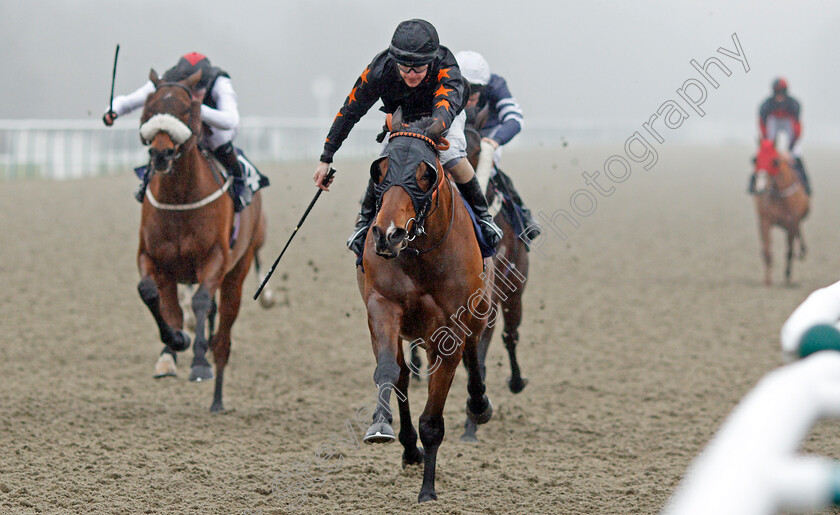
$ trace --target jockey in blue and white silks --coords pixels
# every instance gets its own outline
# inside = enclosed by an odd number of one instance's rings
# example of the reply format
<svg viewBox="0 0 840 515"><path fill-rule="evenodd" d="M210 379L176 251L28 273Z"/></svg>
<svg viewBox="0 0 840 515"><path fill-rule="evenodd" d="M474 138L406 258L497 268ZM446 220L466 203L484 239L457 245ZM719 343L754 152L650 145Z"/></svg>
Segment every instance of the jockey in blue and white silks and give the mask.
<svg viewBox="0 0 840 515"><path fill-rule="evenodd" d="M522 211L524 229L522 237L527 244L540 234L539 226L534 220L529 209L525 206L510 177L499 169L503 146L510 142L522 129L524 117L522 109L509 90L506 80L499 75L490 72L489 65L482 55L474 51L460 51L455 56L461 70L462 75L470 84L470 96L466 107L479 109L488 108L488 118L481 130L482 142L482 156L492 152L494 170L490 170L489 163L480 159L477 172L481 184L484 189L492 174L496 173L501 175L506 192Z"/></svg>

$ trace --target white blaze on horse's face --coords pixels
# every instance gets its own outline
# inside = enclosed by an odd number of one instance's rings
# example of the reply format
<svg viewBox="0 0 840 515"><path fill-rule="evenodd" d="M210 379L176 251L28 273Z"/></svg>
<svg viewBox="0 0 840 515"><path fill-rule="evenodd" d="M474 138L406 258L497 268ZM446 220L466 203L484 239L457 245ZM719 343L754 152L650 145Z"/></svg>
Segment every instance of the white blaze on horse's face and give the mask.
<svg viewBox="0 0 840 515"><path fill-rule="evenodd" d="M762 193L766 191L768 187L769 183L769 177L767 171L763 170L758 170L756 173L756 178L755 189L758 194Z"/></svg>
<svg viewBox="0 0 840 515"><path fill-rule="evenodd" d="M151 141L157 133L162 131L167 133L176 145L180 145L187 141L192 135L192 132L188 126L175 116L165 113L162 113L154 115L140 126L140 134L144 141Z"/></svg>

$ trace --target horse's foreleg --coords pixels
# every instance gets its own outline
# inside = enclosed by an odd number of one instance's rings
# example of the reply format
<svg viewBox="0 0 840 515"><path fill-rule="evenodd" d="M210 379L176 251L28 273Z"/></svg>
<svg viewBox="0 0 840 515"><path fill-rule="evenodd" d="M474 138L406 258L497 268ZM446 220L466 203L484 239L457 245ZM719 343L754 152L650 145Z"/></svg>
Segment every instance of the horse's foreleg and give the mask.
<svg viewBox="0 0 840 515"><path fill-rule="evenodd" d="M802 235L801 229L799 229L797 233L798 238L799 242L799 259L802 260L805 258L806 254L806 247L803 236Z"/></svg>
<svg viewBox="0 0 840 515"><path fill-rule="evenodd" d="M518 328L521 323L522 317L522 292L518 291L510 297L503 309L504 323L504 330L502 336L503 341L509 356L511 371L511 375L506 381L511 392L515 394L519 393L527 386L528 380L522 377L518 362L516 350L519 340Z"/></svg>
<svg viewBox="0 0 840 515"><path fill-rule="evenodd" d="M216 370L216 375L213 402L210 408L210 412L217 413L224 411L223 400L223 385L224 371L230 355L232 326L237 317L241 304L242 289L250 264L251 256L247 253L225 278L220 289L219 318L220 316L218 331L214 337L212 348Z"/></svg>
<svg viewBox="0 0 840 515"><path fill-rule="evenodd" d="M492 406L486 394L486 386L481 374L478 353L478 338L474 336L468 336L465 343L463 359L468 375L467 387L468 393L468 397L466 405L467 418L477 425L485 423L492 417Z"/></svg>
<svg viewBox="0 0 840 515"><path fill-rule="evenodd" d="M198 382L213 379L213 370L206 356L209 345L207 334L208 323L216 292L222 280L224 272L224 260L222 251L218 249L213 249L197 272L199 286L192 298L192 306L196 322L195 339L193 346L194 357L191 366L190 381Z"/></svg>
<svg viewBox="0 0 840 515"><path fill-rule="evenodd" d="M772 261L772 257L770 249L771 243L770 231L771 227L769 222L767 222L762 219L760 223L760 233L762 249L762 254L765 267L765 285L770 286L772 282L772 271L771 267Z"/></svg>
<svg viewBox="0 0 840 515"><path fill-rule="evenodd" d="M455 372L460 361L461 351L448 356L444 356L436 350L428 352L430 363L442 362L429 377L428 386L428 396L425 408L419 419L419 426L420 438L423 445L424 475L418 499L420 503L437 499L435 487L436 463L436 458L439 447L444 437L445 429L443 414L445 403Z"/></svg>
<svg viewBox="0 0 840 515"><path fill-rule="evenodd" d="M788 229L787 232L787 250L786 257L785 280L786 284L789 285L791 284L792 269L792 265L794 250L794 246L796 235L795 229Z"/></svg>
<svg viewBox="0 0 840 515"><path fill-rule="evenodd" d="M485 366L486 357L494 331L495 324L488 324L482 333L478 343L477 353L478 369L482 381L486 381L486 364ZM464 432L460 438L461 441L470 442L474 442L478 441L476 434L477 428L477 424L468 418L465 420L465 427ZM465 365L466 368L466 360Z"/></svg>
<svg viewBox="0 0 840 515"><path fill-rule="evenodd" d="M406 363L401 342L398 346L398 361L400 364L400 372L399 379L396 385L397 398L400 418L400 424L399 441L403 445L404 449L402 460L403 468L412 465L420 464L423 460L421 451L417 446L418 435L412 423L408 397L408 391L410 379L412 373ZM412 349L417 349L413 345Z"/></svg>
<svg viewBox="0 0 840 515"><path fill-rule="evenodd" d="M185 350L189 347L190 339L181 329L182 319L180 309L177 303L177 292L173 281L164 281L166 301L162 307L161 294L154 279L154 268L150 260L145 254L141 254L138 259L141 277L137 288L142 300L147 306L156 321L159 331L161 341L172 351L177 352ZM174 309L171 305L173 300L168 298L174 296Z"/></svg>
<svg viewBox="0 0 840 515"><path fill-rule="evenodd" d="M206 357L206 352L208 348L208 340L206 333L209 317L213 307L214 300L206 285L202 283L192 297L192 306L196 321L195 336L195 341L193 347L194 353L189 380L197 382L207 380L213 378L213 370L209 362Z"/></svg>
<svg viewBox="0 0 840 515"><path fill-rule="evenodd" d="M390 404L391 393L400 376L401 366L397 361L398 349L400 342L399 333L402 314L402 310L396 305L386 300L380 294L372 293L367 301L368 321L373 349L377 361L377 365L374 373L374 381L377 388L377 406L374 411L372 423L365 434L364 443L390 443L396 439L391 425L392 419Z"/></svg>

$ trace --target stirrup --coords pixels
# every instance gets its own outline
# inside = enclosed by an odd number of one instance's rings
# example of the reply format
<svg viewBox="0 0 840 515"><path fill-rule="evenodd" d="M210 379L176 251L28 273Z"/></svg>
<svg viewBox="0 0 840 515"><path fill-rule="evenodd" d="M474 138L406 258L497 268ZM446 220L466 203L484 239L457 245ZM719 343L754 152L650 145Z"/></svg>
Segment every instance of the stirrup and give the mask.
<svg viewBox="0 0 840 515"><path fill-rule="evenodd" d="M488 245L494 248L501 242L504 233L492 219L487 220L479 219L482 229L482 233Z"/></svg>

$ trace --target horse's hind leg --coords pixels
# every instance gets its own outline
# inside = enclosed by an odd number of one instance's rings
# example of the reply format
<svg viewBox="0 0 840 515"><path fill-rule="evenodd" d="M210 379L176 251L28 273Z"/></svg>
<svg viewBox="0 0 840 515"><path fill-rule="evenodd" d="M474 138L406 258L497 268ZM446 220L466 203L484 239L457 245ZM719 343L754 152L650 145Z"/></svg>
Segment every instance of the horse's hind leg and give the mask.
<svg viewBox="0 0 840 515"><path fill-rule="evenodd" d="M275 299L274 292L269 288L265 288L259 297L260 305L264 308L272 307L275 303ZM254 263L255 273L257 278L258 286L262 283L265 277L261 270L261 265L258 253L254 252Z"/></svg>
<svg viewBox="0 0 840 515"><path fill-rule="evenodd" d="M400 364L400 373L396 388L397 397L400 419L400 425L399 440L404 448L402 463L403 468L412 465L421 464L423 461L423 455L421 450L417 446L418 435L412 423L408 397L408 391L410 379L413 373L405 362L402 345L399 345L398 356L398 361ZM413 345L411 349L417 349Z"/></svg>
<svg viewBox="0 0 840 515"><path fill-rule="evenodd" d="M411 378L420 381L421 379L420 372L422 365L422 363L417 346L412 345L410 349L411 371Z"/></svg>

